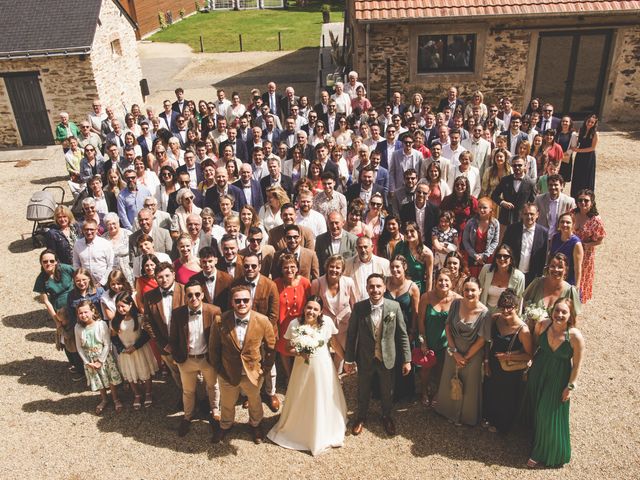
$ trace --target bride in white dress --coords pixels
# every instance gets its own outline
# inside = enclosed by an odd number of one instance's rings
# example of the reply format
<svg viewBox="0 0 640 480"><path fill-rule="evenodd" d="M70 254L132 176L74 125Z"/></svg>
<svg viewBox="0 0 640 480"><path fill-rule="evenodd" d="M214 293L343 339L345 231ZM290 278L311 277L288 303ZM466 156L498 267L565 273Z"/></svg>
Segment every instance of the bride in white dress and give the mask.
<svg viewBox="0 0 640 480"><path fill-rule="evenodd" d="M316 455L330 448L341 447L344 441L347 415L346 401L329 351L329 344L333 347L337 354L343 357L344 352L338 341L333 337L338 331L331 319L322 315L322 299L317 296L311 296L304 307L303 318L292 320L284 336L288 340L292 340L294 329L302 323L317 328L325 344L307 359L307 355L297 355L295 361L286 394L283 411L277 423L268 434L268 438L278 445L295 450L310 451L312 455Z"/></svg>

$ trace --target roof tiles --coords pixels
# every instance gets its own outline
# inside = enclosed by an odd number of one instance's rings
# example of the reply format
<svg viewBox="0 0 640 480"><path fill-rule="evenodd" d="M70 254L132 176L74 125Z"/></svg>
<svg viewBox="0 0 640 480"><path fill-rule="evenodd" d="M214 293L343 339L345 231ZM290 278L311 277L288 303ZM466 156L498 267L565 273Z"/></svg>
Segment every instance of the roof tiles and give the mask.
<svg viewBox="0 0 640 480"><path fill-rule="evenodd" d="M640 12L640 0L466 0L395 0L384 1L354 0L355 14L356 20L365 21L377 21L399 19L405 20L419 18L466 17L502 15L508 16L519 15L571 14L569 13L584 14L602 12L622 12L636 10Z"/></svg>

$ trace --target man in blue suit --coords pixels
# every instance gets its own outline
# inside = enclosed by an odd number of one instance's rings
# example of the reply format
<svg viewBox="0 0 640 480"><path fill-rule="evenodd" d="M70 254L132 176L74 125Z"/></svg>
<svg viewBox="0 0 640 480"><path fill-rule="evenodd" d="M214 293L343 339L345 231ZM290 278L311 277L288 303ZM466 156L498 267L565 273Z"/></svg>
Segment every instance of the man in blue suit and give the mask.
<svg viewBox="0 0 640 480"><path fill-rule="evenodd" d="M511 153L513 155L517 155L518 144L523 141L528 141L528 134L520 130L522 120L520 115L513 115L511 118L509 130L501 132L501 136L505 136L507 140L507 148Z"/></svg>
<svg viewBox="0 0 640 480"><path fill-rule="evenodd" d="M204 205L211 208L217 215L221 214L219 203L220 195L227 194L234 198L233 210L239 212L242 207L246 204L246 200L243 191L234 185L228 183L228 173L225 167L220 167L216 169L215 178L216 188L207 188Z"/></svg>
<svg viewBox="0 0 640 480"><path fill-rule="evenodd" d="M396 150L402 150L402 142L396 139L396 129L393 125L389 125L385 133L386 139L378 143L375 149L380 152L381 156L381 160L380 165L388 170L392 155Z"/></svg>
<svg viewBox="0 0 640 480"><path fill-rule="evenodd" d="M253 171L250 163L244 163L239 169L240 178L232 185L242 190L245 197L246 203L253 206L258 212L264 203L261 186L259 182L253 178Z"/></svg>
<svg viewBox="0 0 640 480"><path fill-rule="evenodd" d="M246 144L241 140L237 139L237 129L234 127L229 127L227 130L227 140L220 143L219 150L221 153L226 145L231 145L234 151L235 156L240 159L244 163L248 163L249 159Z"/></svg>
<svg viewBox="0 0 640 480"><path fill-rule="evenodd" d="M386 199L388 195L389 191L389 173L387 169L381 166L381 152L376 150L375 150L370 153L370 163L374 169L375 177L374 183L382 188Z"/></svg>
<svg viewBox="0 0 640 480"><path fill-rule="evenodd" d="M359 181L351 185L348 189L345 196L349 204L356 198L361 198L364 202L368 209L372 195L378 193L382 195L383 205L386 210L387 208L387 201L386 196L382 187L374 183L375 170L373 165L369 164L361 169L359 177Z"/></svg>
<svg viewBox="0 0 640 480"><path fill-rule="evenodd" d="M142 134L137 139L138 144L141 148L143 158L146 159L149 152L151 151L155 137L156 137L154 133L149 132L150 129L148 120L143 120L140 125L141 126Z"/></svg>
<svg viewBox="0 0 640 480"><path fill-rule="evenodd" d="M162 118L170 131L176 133L179 128L177 123L177 119L180 114L172 109L172 104L170 100L164 100L163 105L164 111L158 115Z"/></svg>
<svg viewBox="0 0 640 480"><path fill-rule="evenodd" d="M276 128L274 119L272 115L268 115L265 119L265 127L262 133L262 140L269 140L273 145L277 145L279 143L280 135L280 129Z"/></svg>

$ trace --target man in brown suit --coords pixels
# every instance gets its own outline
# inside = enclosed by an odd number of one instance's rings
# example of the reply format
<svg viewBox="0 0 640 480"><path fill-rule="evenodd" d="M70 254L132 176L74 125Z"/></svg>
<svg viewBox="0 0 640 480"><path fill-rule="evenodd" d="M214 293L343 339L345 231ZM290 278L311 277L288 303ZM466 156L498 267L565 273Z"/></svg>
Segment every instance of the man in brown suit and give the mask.
<svg viewBox="0 0 640 480"><path fill-rule="evenodd" d="M285 238L285 227L296 223L296 213L294 205L288 202L281 207L281 217L284 224L272 228L269 232L269 239L268 243L275 248L276 251L283 249L287 246ZM300 230L302 239L301 243L303 247L308 248L313 250L315 247L315 238L312 231L306 227L300 226Z"/></svg>
<svg viewBox="0 0 640 480"><path fill-rule="evenodd" d="M208 358L208 350L211 326L220 321L221 311L218 306L203 303L204 295L204 289L201 284L191 279L184 288L188 304L174 309L169 338L173 357L178 366L183 387L184 417L181 421L177 434L182 437L188 433L195 408L198 373L201 373L206 383L206 388L211 409L211 415L218 416L219 400L219 392L217 386L217 375Z"/></svg>
<svg viewBox="0 0 640 480"><path fill-rule="evenodd" d="M260 274L260 259L254 254L250 254L243 259L243 265L244 275L234 281L233 286L242 285L249 287L251 295L252 305L252 310L266 316L269 320L273 327L274 335L278 337L279 299L279 294L275 283L267 277ZM272 412L277 412L280 407L280 402L276 394L276 369L274 364L270 374L266 375L264 385L265 394L263 399Z"/></svg>
<svg viewBox="0 0 640 480"><path fill-rule="evenodd" d="M281 270L279 262L281 255L287 253L295 256L298 263L298 273L304 277L311 281L319 277L319 265L317 256L315 251L301 246L301 227L297 225L293 224L285 227L285 236L286 248L278 251L275 255L271 273L271 277L275 280L281 276Z"/></svg>
<svg viewBox="0 0 640 480"><path fill-rule="evenodd" d="M204 302L218 306L222 311L226 311L229 307L228 302L229 289L233 281L232 277L224 271L216 269L217 259L215 252L212 247L203 247L199 252L200 266L202 271L191 277L191 280L195 280L203 286L204 292Z"/></svg>
<svg viewBox="0 0 640 480"><path fill-rule="evenodd" d="M264 232L258 227L250 227L247 237L247 246L239 252L240 256L245 257L251 253L257 255L261 263L260 273L265 276L270 276L275 250L273 246L269 245L263 245Z"/></svg>
<svg viewBox="0 0 640 480"><path fill-rule="evenodd" d="M209 359L219 376L221 395L221 416L220 427L215 431L212 439L213 443L220 443L233 424L235 417L235 405L241 390L248 396L249 422L253 431L254 444L262 443L264 436L261 426L263 414L260 390L265 372L269 372L275 361L275 345L276 339L272 325L267 317L252 310L250 287L241 285L233 288L231 292L231 299L233 310L224 313L220 323L216 323L211 330L209 349Z"/></svg>
<svg viewBox="0 0 640 480"><path fill-rule="evenodd" d="M237 278L242 275L242 258L238 253L239 249L237 239L233 236L229 234L222 235L220 242L220 249L222 252L222 256L217 263L216 268L228 274L233 278Z"/></svg>
<svg viewBox="0 0 640 480"><path fill-rule="evenodd" d="M162 262L156 266L155 275L159 287L146 293L144 297L144 328L155 339L163 361L167 366L178 388L182 389L179 370L172 356L172 350L169 340L169 335L173 310L185 304L186 299L182 285L175 282L175 273L173 265L168 262Z"/></svg>

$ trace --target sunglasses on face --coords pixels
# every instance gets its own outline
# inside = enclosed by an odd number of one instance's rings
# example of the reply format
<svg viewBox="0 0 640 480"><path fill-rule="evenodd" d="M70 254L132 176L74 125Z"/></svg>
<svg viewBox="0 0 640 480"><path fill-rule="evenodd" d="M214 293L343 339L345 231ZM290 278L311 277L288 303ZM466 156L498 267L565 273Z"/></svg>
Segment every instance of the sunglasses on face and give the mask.
<svg viewBox="0 0 640 480"><path fill-rule="evenodd" d="M202 294L201 292L195 292L193 293L187 293L187 296L189 299L194 298L199 298L203 295Z"/></svg>
<svg viewBox="0 0 640 480"><path fill-rule="evenodd" d="M497 254L496 257L496 259L501 260L507 260L511 258L512 257L508 254Z"/></svg>
<svg viewBox="0 0 640 480"><path fill-rule="evenodd" d="M238 298L234 299L234 304L239 305L243 304L247 304L250 302L250 298Z"/></svg>
<svg viewBox="0 0 640 480"><path fill-rule="evenodd" d="M56 260L42 260L42 263L45 264L53 264L57 263Z"/></svg>

